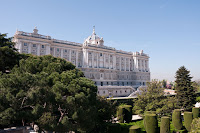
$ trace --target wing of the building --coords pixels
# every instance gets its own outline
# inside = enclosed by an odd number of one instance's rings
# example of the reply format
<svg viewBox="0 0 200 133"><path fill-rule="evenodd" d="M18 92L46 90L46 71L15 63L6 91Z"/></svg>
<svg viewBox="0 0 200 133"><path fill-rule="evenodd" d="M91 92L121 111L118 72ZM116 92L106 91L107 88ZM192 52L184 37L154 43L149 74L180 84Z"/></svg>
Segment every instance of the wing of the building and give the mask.
<svg viewBox="0 0 200 133"><path fill-rule="evenodd" d="M83 44L73 42L54 39L49 36L46 36L39 34L37 28L34 28L33 33L29 33L21 31L16 31L14 38L14 42L16 43L16 47L20 53L28 53L40 56L43 55L48 55L50 54L56 57L60 57L65 59L71 62L84 72L85 77L92 79L98 87L98 95L109 97L107 96L127 96L135 91L137 87L146 85L146 82L150 81L149 56L142 51L138 52L127 52L110 47L105 46L103 38L97 36L94 29L92 35L85 40Z"/></svg>

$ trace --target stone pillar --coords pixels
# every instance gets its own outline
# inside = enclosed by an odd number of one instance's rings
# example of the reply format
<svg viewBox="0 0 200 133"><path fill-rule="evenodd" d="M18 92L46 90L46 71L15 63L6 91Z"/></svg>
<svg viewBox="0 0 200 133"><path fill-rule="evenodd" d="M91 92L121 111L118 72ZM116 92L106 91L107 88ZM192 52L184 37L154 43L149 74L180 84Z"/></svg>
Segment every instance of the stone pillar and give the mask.
<svg viewBox="0 0 200 133"><path fill-rule="evenodd" d="M108 63L109 67L108 67L110 70L110 55L108 53Z"/></svg>
<svg viewBox="0 0 200 133"><path fill-rule="evenodd" d="M69 51L69 60L71 63L71 48Z"/></svg>
<svg viewBox="0 0 200 133"><path fill-rule="evenodd" d="M94 68L94 52L92 52L92 68Z"/></svg>
<svg viewBox="0 0 200 133"><path fill-rule="evenodd" d="M121 56L119 57L120 61L119 63L120 69L121 72Z"/></svg>
<svg viewBox="0 0 200 133"><path fill-rule="evenodd" d="M131 70L130 67L131 61L130 57L128 60L129 64L128 62L129 72Z"/></svg>
<svg viewBox="0 0 200 133"><path fill-rule="evenodd" d="M18 45L18 47L17 48L19 53L22 53L22 42L19 41L15 43L19 44Z"/></svg>
<svg viewBox="0 0 200 133"><path fill-rule="evenodd" d="M56 56L56 47L54 47L54 51L53 55Z"/></svg>
<svg viewBox="0 0 200 133"><path fill-rule="evenodd" d="M77 49L76 54L76 67L78 67L78 55L79 51Z"/></svg>
<svg viewBox="0 0 200 133"><path fill-rule="evenodd" d="M106 66L106 55L107 54L103 53L104 61L104 69Z"/></svg>
<svg viewBox="0 0 200 133"><path fill-rule="evenodd" d="M40 56L40 48L41 48L40 44L37 44L37 55Z"/></svg>
<svg viewBox="0 0 200 133"><path fill-rule="evenodd" d="M30 55L31 51L31 45L33 44L29 43L28 44L28 52Z"/></svg>
<svg viewBox="0 0 200 133"><path fill-rule="evenodd" d="M97 68L99 68L99 53L97 51L96 55L97 53Z"/></svg>
<svg viewBox="0 0 200 133"><path fill-rule="evenodd" d="M46 45L46 55L50 55L50 45Z"/></svg>
<svg viewBox="0 0 200 133"><path fill-rule="evenodd" d="M125 61L124 60L125 67L124 65L125 72L126 70L126 56L124 59Z"/></svg>
<svg viewBox="0 0 200 133"><path fill-rule="evenodd" d="M116 69L116 56L113 55L113 69Z"/></svg>
<svg viewBox="0 0 200 133"><path fill-rule="evenodd" d="M60 48L61 54L61 58L63 58L63 50L65 49Z"/></svg>

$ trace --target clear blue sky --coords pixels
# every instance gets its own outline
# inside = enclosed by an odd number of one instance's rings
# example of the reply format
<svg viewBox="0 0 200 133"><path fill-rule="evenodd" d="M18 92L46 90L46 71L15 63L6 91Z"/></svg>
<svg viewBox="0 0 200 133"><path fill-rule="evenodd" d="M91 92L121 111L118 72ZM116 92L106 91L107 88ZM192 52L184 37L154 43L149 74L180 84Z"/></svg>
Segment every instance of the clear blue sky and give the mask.
<svg viewBox="0 0 200 133"><path fill-rule="evenodd" d="M32 32L33 28L37 26L40 34L49 35L54 38L82 43L92 32L93 25L95 25L97 34L105 39L105 45L128 51L139 51L143 49L145 53L149 54L150 58L151 79L167 79L171 81L174 80L175 73L178 68L183 65L190 70L194 80L200 78L200 0L122 0L75 0L0 0L1 6L0 33L8 33L9 37L14 35L16 29L28 32Z"/></svg>

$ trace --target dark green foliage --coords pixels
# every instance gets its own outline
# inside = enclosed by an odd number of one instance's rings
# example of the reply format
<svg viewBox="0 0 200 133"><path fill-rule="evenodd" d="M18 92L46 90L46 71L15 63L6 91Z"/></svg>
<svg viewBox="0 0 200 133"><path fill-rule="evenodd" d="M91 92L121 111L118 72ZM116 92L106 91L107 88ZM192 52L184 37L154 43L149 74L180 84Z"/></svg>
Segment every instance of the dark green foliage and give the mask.
<svg viewBox="0 0 200 133"><path fill-rule="evenodd" d="M175 108L176 99L175 101L174 97L168 97L164 96L164 89L162 88L162 84L156 80L152 80L154 81L148 83L146 88L139 89L141 90L141 94L139 94L137 95L138 99L135 99L134 108L133 106L133 111L137 113L135 114L139 114L141 115L145 113L145 112L150 110L152 111L156 111L157 114L161 114L158 117L169 115L171 115L172 110Z"/></svg>
<svg viewBox="0 0 200 133"><path fill-rule="evenodd" d="M176 130L181 130L183 125L182 126L181 114L181 110L177 109L176 108L173 112L172 117L172 122Z"/></svg>
<svg viewBox="0 0 200 133"><path fill-rule="evenodd" d="M98 98L96 94L97 88L94 84L94 82L84 77L84 74L71 63L63 59L50 56L44 56L36 57L31 56L25 60L25 59L20 60L19 66L15 66L9 74L0 74L0 127L4 127L9 126L13 124L21 126L27 123L33 122L38 124L42 129L47 130L53 130L59 132L77 131L78 132L102 132L106 129L104 126L105 121L110 121L111 119L113 107L111 103L102 98Z"/></svg>
<svg viewBox="0 0 200 133"><path fill-rule="evenodd" d="M124 121L124 116L123 107L119 106L117 110L117 118L119 122L119 123L123 123Z"/></svg>
<svg viewBox="0 0 200 133"><path fill-rule="evenodd" d="M193 118L198 118L199 116L199 112L200 114L199 109L198 107L194 107L192 108Z"/></svg>
<svg viewBox="0 0 200 133"><path fill-rule="evenodd" d="M189 71L183 66L179 68L176 73L176 85L175 89L177 94L176 96L177 102L177 107L181 109L184 109L186 111L191 111L193 106L194 103L195 105L196 96L194 88L193 88L191 80L193 78L190 75L190 71Z"/></svg>
<svg viewBox="0 0 200 133"><path fill-rule="evenodd" d="M184 125L188 132L191 131L191 125L193 118L193 113L191 112L184 112Z"/></svg>
<svg viewBox="0 0 200 133"><path fill-rule="evenodd" d="M17 51L14 47L15 43L13 41L12 43L12 38L6 38L7 36L7 34L1 34L0 32L0 71L4 72L3 73L7 72L7 73L16 65L18 65L20 59L24 58L29 55L19 54Z"/></svg>
<svg viewBox="0 0 200 133"><path fill-rule="evenodd" d="M119 122L122 123L125 121L127 123L131 122L132 118L132 106L130 105L120 105L118 108L117 113L117 117Z"/></svg>
<svg viewBox="0 0 200 133"><path fill-rule="evenodd" d="M126 123L127 123L131 122L132 118L132 106L130 105L124 105L124 113L125 111L124 119Z"/></svg>
<svg viewBox="0 0 200 133"><path fill-rule="evenodd" d="M157 133L158 129L158 123L157 119L156 114L145 114L145 121L144 119L145 123L145 128L147 133Z"/></svg>
<svg viewBox="0 0 200 133"><path fill-rule="evenodd" d="M161 117L160 131L160 133L170 133L170 118L168 117Z"/></svg>
<svg viewBox="0 0 200 133"><path fill-rule="evenodd" d="M136 125L134 125L129 128L129 133L136 133L140 132L140 127Z"/></svg>
<svg viewBox="0 0 200 133"><path fill-rule="evenodd" d="M108 127L107 132L108 133L121 133L121 125L117 123L112 123L107 126Z"/></svg>

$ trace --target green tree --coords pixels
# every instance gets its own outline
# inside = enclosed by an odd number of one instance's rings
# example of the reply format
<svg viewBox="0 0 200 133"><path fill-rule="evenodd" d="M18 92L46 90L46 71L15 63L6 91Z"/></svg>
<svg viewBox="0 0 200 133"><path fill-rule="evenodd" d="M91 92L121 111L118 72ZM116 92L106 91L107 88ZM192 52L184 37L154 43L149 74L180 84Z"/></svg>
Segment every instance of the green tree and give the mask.
<svg viewBox="0 0 200 133"><path fill-rule="evenodd" d="M139 98L135 100L134 106L133 110L137 113L135 114L144 114L144 112L149 111L156 111L157 114L160 114L159 117L166 115L170 115L172 111L175 107L175 102L173 97L168 97L164 96L164 89L162 88L162 84L156 80L152 80L154 81L148 83L147 86L147 88L144 88L140 89L140 93L138 93L137 98Z"/></svg>
<svg viewBox="0 0 200 133"><path fill-rule="evenodd" d="M194 88L193 88L191 80L193 78L190 75L190 71L189 71L183 66L181 67L177 70L176 74L175 78L176 76L176 85L175 90L177 94L176 97L177 101L177 105L178 107L188 111L191 111L192 108L195 103L196 97Z"/></svg>
<svg viewBox="0 0 200 133"><path fill-rule="evenodd" d="M68 62L63 59L57 58L50 56L32 56L28 58L20 60L19 65L14 67L9 74L0 74L0 126L3 127L8 126L13 124L17 126L17 124L24 125L27 123L33 122L39 125L41 129L53 131L64 132L70 131L89 132L102 132L100 131L106 128L101 127L105 126L105 122L110 120L112 115L111 109L112 107L110 102L103 99L98 98L96 93L98 88L94 84L94 82L84 77L84 74L72 64Z"/></svg>
<svg viewBox="0 0 200 133"><path fill-rule="evenodd" d="M6 38L7 36L7 34L0 34L0 72L1 70L4 74L7 71L8 72L17 64L19 63L19 60L23 58L27 58L28 56L29 55L19 54L17 51L14 47L15 43L13 41L12 43L12 38Z"/></svg>

